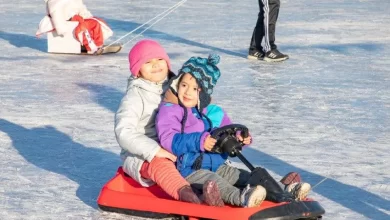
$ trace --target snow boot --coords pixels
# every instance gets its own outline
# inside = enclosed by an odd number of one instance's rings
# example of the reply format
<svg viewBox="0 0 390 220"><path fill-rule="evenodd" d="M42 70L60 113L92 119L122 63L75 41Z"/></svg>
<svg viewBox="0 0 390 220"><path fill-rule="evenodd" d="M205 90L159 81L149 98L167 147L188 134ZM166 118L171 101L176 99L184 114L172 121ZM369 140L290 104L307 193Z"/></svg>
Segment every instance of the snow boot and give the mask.
<svg viewBox="0 0 390 220"><path fill-rule="evenodd" d="M206 204L210 206L215 206L220 207L224 206L224 203L221 197L219 189L215 181L209 180L203 184L203 199Z"/></svg>
<svg viewBox="0 0 390 220"><path fill-rule="evenodd" d="M299 174L296 172L290 172L284 176L280 181L287 189L287 186L293 183L301 182L301 178Z"/></svg>
<svg viewBox="0 0 390 220"><path fill-rule="evenodd" d="M309 183L301 182L297 182L295 183L289 184L285 190L292 194L295 199L299 201L304 200L307 196L311 189L311 187Z"/></svg>
<svg viewBox="0 0 390 220"><path fill-rule="evenodd" d="M202 203L198 197L193 191L191 187L191 186L186 185L188 186L184 186L179 189L179 200L182 201L191 203L200 204Z"/></svg>
<svg viewBox="0 0 390 220"><path fill-rule="evenodd" d="M241 202L241 206L250 208L253 207L259 206L264 200L266 196L266 191L263 187L259 185L252 187L248 184L246 188L243 189L240 196Z"/></svg>

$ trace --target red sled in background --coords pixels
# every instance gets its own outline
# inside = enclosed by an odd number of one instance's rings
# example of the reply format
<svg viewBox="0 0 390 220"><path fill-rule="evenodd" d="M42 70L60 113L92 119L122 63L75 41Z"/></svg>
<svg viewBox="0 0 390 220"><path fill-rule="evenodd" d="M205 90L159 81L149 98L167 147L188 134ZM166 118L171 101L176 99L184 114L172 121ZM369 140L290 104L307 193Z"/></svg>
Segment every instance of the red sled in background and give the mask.
<svg viewBox="0 0 390 220"><path fill-rule="evenodd" d="M45 16L40 22L36 36L39 37L43 34L47 34L47 52L51 53L66 54L96 55L106 54L111 53L118 53L122 49L122 45L118 43L114 44L100 46L99 49L92 51L92 53L87 50L86 46L84 46L80 43L80 39L77 40L75 32L79 25L78 21L64 21L64 27L66 31L61 35L57 34L56 30L54 29L53 25L49 16ZM111 30L103 21L93 18L89 20L96 20L100 25L102 35L101 37L101 41L105 40L113 34ZM92 41L90 34L86 29L84 35L87 41Z"/></svg>

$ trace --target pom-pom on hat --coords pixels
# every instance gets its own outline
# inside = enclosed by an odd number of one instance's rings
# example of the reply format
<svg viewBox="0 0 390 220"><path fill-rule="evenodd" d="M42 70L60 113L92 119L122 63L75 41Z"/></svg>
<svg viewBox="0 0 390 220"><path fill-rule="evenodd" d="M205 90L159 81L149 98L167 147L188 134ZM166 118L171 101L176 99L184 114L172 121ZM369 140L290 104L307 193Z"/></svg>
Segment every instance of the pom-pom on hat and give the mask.
<svg viewBox="0 0 390 220"><path fill-rule="evenodd" d="M216 66L220 60L220 56L216 55L217 54L213 54L206 58L196 57L192 57L184 63L182 67L179 71L179 75L184 73L188 73L195 77L198 83L202 90L209 95L213 94L213 89L221 75L219 68Z"/></svg>

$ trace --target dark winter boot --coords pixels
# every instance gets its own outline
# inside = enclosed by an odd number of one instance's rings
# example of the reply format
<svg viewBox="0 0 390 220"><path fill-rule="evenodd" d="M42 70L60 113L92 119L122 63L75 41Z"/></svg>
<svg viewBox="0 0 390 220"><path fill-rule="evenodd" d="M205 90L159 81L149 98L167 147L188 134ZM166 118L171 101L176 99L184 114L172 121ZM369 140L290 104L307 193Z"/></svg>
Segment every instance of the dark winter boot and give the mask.
<svg viewBox="0 0 390 220"><path fill-rule="evenodd" d="M203 186L203 198L205 203L211 206L215 206L220 207L224 206L224 203L221 197L220 192L216 183L214 182L216 181L209 180L205 182Z"/></svg>
<svg viewBox="0 0 390 220"><path fill-rule="evenodd" d="M266 200L279 203L280 202L290 202L294 200L293 196L288 192L284 191L282 188L272 176L264 169L260 167L257 167L251 172L251 176L248 182L251 186L259 185L263 186L266 190Z"/></svg>
<svg viewBox="0 0 390 220"><path fill-rule="evenodd" d="M191 203L200 204L201 204L201 202L197 195L195 194L190 186L183 186L183 187L179 189L179 200L182 201Z"/></svg>

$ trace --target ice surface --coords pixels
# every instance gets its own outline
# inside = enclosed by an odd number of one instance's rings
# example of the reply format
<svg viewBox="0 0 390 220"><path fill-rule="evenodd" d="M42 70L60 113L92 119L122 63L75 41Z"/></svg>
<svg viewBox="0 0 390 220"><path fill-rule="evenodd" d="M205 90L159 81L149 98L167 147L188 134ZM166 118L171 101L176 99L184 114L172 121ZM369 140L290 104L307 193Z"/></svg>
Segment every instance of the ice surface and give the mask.
<svg viewBox="0 0 390 220"><path fill-rule="evenodd" d="M160 41L171 57L174 72L191 56L205 56L213 52L221 55L220 68L222 72L213 100L224 107L234 121L248 126L254 138L253 147L243 152L254 164L266 167L278 179L289 171L297 171L313 186L319 183L310 194L327 210L324 219L390 219L390 50L390 2L382 0L282 0L277 29L277 43L281 51L290 55L290 59L282 63L267 63L245 59L258 11L257 1L243 0L188 1L137 39L150 38ZM19 0L15 2L1 0L0 33L0 142L0 219L132 219L127 216L102 212L97 209L96 199L103 184L111 178L120 164L119 151L113 132L114 114L124 92L129 74L126 54L136 41L129 42L120 53L106 56L47 55L45 37L38 39L34 36L39 22L45 13L44 1ZM104 18L115 32L112 42L178 2L157 0L123 1L84 0L88 7L96 15ZM131 35L120 42L125 43L135 35Z"/></svg>

